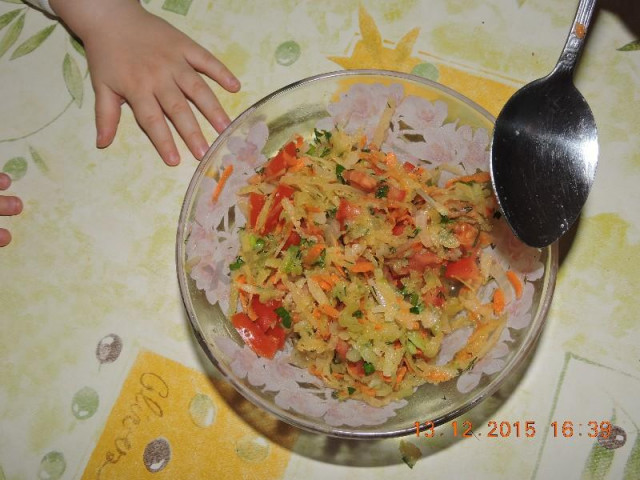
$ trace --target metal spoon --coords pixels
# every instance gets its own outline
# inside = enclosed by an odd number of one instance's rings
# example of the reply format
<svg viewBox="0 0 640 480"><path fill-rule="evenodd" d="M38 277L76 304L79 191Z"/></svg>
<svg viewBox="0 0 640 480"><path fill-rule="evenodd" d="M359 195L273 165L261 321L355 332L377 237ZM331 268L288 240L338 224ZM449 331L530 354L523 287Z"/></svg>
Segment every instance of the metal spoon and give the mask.
<svg viewBox="0 0 640 480"><path fill-rule="evenodd" d="M500 206L510 227L521 240L534 247L543 247L552 243L568 231L577 218L588 196L595 174L598 156L597 129L593 115L586 101L573 84L573 72L583 45L596 0L580 0L574 21L558 63L549 75L525 85L508 100L496 120L491 149L491 162L490 167L493 186Z"/></svg>

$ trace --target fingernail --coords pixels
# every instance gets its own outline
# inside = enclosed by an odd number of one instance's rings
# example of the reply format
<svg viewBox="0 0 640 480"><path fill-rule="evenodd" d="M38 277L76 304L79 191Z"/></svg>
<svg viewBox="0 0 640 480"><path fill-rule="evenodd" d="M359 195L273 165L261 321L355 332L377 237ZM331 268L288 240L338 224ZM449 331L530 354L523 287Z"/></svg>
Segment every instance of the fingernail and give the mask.
<svg viewBox="0 0 640 480"><path fill-rule="evenodd" d="M23 203L20 198L16 197L13 197L13 211L17 214L19 214L23 209Z"/></svg>
<svg viewBox="0 0 640 480"><path fill-rule="evenodd" d="M9 187L11 183L11 179L10 178L7 174L1 173L0 176L0 189L5 189Z"/></svg>
<svg viewBox="0 0 640 480"><path fill-rule="evenodd" d="M237 90L239 89L241 85L238 79L234 77L230 77L228 80L228 84L231 90Z"/></svg>
<svg viewBox="0 0 640 480"><path fill-rule="evenodd" d="M97 133L96 143L96 147L98 148L102 148L103 143L104 145L104 140L105 136L104 136L103 132L99 131Z"/></svg>
<svg viewBox="0 0 640 480"><path fill-rule="evenodd" d="M226 129L230 124L231 123L229 119L227 118L220 118L217 123L217 127L219 127L215 129L220 133Z"/></svg>
<svg viewBox="0 0 640 480"><path fill-rule="evenodd" d="M198 160L201 160L206 154L208 150L208 145L204 144L205 145L201 145L197 150L197 156Z"/></svg>
<svg viewBox="0 0 640 480"><path fill-rule="evenodd" d="M11 235L8 230L0 228L0 247L3 247L7 245L11 242Z"/></svg>
<svg viewBox="0 0 640 480"><path fill-rule="evenodd" d="M180 157L178 153L174 152L170 154L166 161L167 165L171 166L175 166L179 164L180 162Z"/></svg>

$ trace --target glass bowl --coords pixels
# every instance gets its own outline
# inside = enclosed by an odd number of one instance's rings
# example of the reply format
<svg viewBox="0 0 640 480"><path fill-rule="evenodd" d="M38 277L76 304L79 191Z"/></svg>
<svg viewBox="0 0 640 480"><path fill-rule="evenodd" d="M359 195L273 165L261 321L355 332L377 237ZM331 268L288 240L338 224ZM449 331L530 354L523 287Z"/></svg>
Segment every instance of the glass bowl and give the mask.
<svg viewBox="0 0 640 480"><path fill-rule="evenodd" d="M508 322L492 349L459 376L444 383L421 385L410 397L383 407L373 407L357 400L338 400L312 374L288 363L286 354L278 355L272 360L257 357L243 342L226 315L229 307L230 267L238 252L237 231L246 222L235 193L259 167L295 135L311 136L315 129L338 123L342 128L363 131L374 128L389 97L399 102L383 149L393 150L400 159L418 162L427 155L433 163L447 163L467 174L479 168L488 171L488 146L494 119L488 112L455 91L420 77L390 71L356 70L329 73L308 78L274 92L247 109L217 138L195 172L186 193L178 225L176 259L180 291L195 336L210 361L242 395L259 407L290 424L308 431L342 438L371 439L400 436L416 433L415 422L431 422L437 426L456 418L490 396L528 356L539 337L549 308L556 278L558 255L556 244L544 249L529 248L515 239L503 220L496 220L497 239L491 253L508 270L515 273L522 283L522 289L507 306ZM234 167L215 203L210 200L222 173L229 164Z"/></svg>

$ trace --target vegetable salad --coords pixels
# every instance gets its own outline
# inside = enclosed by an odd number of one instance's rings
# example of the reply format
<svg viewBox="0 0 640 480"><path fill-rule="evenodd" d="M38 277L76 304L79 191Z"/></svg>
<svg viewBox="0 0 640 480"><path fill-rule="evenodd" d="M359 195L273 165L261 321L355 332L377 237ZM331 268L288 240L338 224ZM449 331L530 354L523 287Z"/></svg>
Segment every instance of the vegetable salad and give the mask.
<svg viewBox="0 0 640 480"><path fill-rule="evenodd" d="M393 153L383 152L365 137L337 130L315 130L311 138L296 136L265 164L238 194L248 223L240 230L240 251L230 267L232 278L230 319L245 342L260 356L271 358L290 341L293 361L323 380L337 398L362 400L377 407L410 395L420 384L446 382L470 367L495 344L506 322L505 305L512 299L508 296L519 287L517 278L506 273L487 253L492 243L491 229L497 208L488 173L481 170L466 176L449 167L428 168L401 161ZM462 346L446 354L444 346L454 332L464 332ZM505 281L514 282L511 289L504 288Z"/></svg>

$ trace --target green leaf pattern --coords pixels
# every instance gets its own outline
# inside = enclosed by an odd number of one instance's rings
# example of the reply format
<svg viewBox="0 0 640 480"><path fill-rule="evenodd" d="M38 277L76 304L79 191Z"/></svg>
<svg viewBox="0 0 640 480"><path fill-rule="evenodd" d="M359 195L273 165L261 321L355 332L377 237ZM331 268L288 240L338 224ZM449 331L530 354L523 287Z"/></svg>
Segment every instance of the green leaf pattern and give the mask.
<svg viewBox="0 0 640 480"><path fill-rule="evenodd" d="M630 453L626 463L623 475L623 480L632 480L640 478L640 432L637 432L635 441L633 445Z"/></svg>
<svg viewBox="0 0 640 480"><path fill-rule="evenodd" d="M2 29L10 23L22 10L23 9L17 9L10 11L0 16L0 30Z"/></svg>
<svg viewBox="0 0 640 480"><path fill-rule="evenodd" d="M63 63L63 77L68 90L74 101L78 107L82 107L84 88L82 75L75 59L67 53L64 58Z"/></svg>
<svg viewBox="0 0 640 480"><path fill-rule="evenodd" d="M36 149L30 146L29 145L29 149L31 156L31 157L35 165L42 173L47 174L49 171L49 169L42 157Z"/></svg>
<svg viewBox="0 0 640 480"><path fill-rule="evenodd" d="M640 50L640 40L635 40L617 49L619 51L635 51Z"/></svg>
<svg viewBox="0 0 640 480"><path fill-rule="evenodd" d="M86 53L84 47L75 36L70 36L69 38L72 46L80 55L86 58Z"/></svg>
<svg viewBox="0 0 640 480"><path fill-rule="evenodd" d="M49 26L42 29L38 32L30 37L17 47L13 53L10 59L13 60L20 57L25 55L31 52L41 45L51 34L56 27L57 24L53 24Z"/></svg>
<svg viewBox="0 0 640 480"><path fill-rule="evenodd" d="M13 181L20 180L26 174L28 167L27 160L23 157L14 157L7 161L4 166L2 171L10 176Z"/></svg>
<svg viewBox="0 0 640 480"><path fill-rule="evenodd" d="M2 57L15 43L18 39L21 33L24 26L25 20L25 13L22 13L15 22L11 23L11 24L0 41L0 57Z"/></svg>
<svg viewBox="0 0 640 480"><path fill-rule="evenodd" d="M162 9L168 11L182 15L187 15L190 8L193 0L165 0L163 4Z"/></svg>

